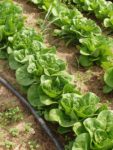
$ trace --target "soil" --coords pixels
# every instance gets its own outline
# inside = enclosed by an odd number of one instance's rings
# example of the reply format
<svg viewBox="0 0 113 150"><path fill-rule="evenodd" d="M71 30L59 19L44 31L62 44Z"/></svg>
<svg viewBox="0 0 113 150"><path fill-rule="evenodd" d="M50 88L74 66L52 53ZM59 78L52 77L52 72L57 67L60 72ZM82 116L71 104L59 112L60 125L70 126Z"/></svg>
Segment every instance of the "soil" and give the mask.
<svg viewBox="0 0 113 150"><path fill-rule="evenodd" d="M74 76L74 81L77 88L78 89L83 93L89 92L87 91L93 92L99 96L102 102L110 102L112 108L113 100L113 95L112 93L108 95L103 94L103 86L104 84L103 79L103 75L104 73L102 69L97 66L94 66L90 68L86 69L83 68L79 66L78 61L79 51L77 50L75 45L71 46L66 46L66 42L62 40L52 36L53 32L54 26L49 26L48 30L47 32L43 32L45 39L45 43L49 46L56 46L57 48L57 56L67 62L67 68L68 72ZM35 122L35 121L32 115L28 113L28 111L24 108L22 106L18 101L17 98L1 85L0 86L0 112L5 110L7 108L13 107L17 106L22 110L24 118L22 121L15 123L9 126L8 128L17 127L21 130L26 122L31 123L32 123L32 128L34 132L28 133L27 135L22 132L19 136L18 138L11 137L10 133L9 135L9 130L4 131L4 128L0 128L0 135L3 133L2 139L0 136L0 143L2 142L3 143L5 139L9 139L14 142L16 146L15 146L14 150L29 150L29 146L28 142L31 140L35 140L36 138L36 141L39 146L36 150L54 150L55 148L53 144L47 136L42 130L39 124ZM22 6L24 15L26 18L26 26L30 27L35 28L36 31L40 33L43 31L40 26L37 25L37 19L39 18L44 19L43 16L43 12L30 3L27 2L27 0L15 0L15 2ZM0 76L2 76L6 79L11 83L12 83L15 88L18 89L21 94L23 94L20 88L15 79L15 74L13 71L12 72L8 66L8 62L4 60L0 60ZM0 150L7 150L2 146L1 148L0 146Z"/></svg>
<svg viewBox="0 0 113 150"><path fill-rule="evenodd" d="M6 145L5 146L6 141L9 141L13 143L14 145L12 149L15 150L31 150L30 148L30 144L28 143L34 143L35 148L33 149L42 150L55 150L55 148L53 144L41 128L39 124L37 124L37 123L32 115L26 110L15 96L9 91L4 87L1 84L0 87L0 113L2 113L9 109L10 109L14 108L19 107L19 108L21 112L23 117L22 120L11 122L7 125L8 124L1 124L4 122L1 122L0 127L0 150L7 150ZM18 130L19 134L15 137L10 133L10 131L13 127L14 130L15 128ZM28 132L26 129L27 127L25 126L31 126L29 127L28 128Z"/></svg>

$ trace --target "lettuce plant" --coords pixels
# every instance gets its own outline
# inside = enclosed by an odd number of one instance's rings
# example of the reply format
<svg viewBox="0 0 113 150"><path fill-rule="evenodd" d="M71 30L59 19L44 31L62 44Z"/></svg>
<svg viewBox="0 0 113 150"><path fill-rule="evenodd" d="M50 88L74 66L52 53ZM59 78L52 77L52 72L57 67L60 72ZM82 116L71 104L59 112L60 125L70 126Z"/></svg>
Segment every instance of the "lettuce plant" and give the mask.
<svg viewBox="0 0 113 150"><path fill-rule="evenodd" d="M88 93L83 96L75 92L76 93L67 93L62 95L62 97L59 102L59 106L58 108L54 108L48 111L45 111L45 117L48 121L52 121L57 122L63 127L68 127L72 126L80 120L82 121L83 120L89 117L93 117L103 110L108 108L106 106L99 103L99 99L96 95L92 93ZM65 123L64 125L64 122L67 122L67 124Z"/></svg>
<svg viewBox="0 0 113 150"><path fill-rule="evenodd" d="M96 118L87 118L83 123L84 132L79 134L78 135L76 139L74 144L73 145L72 150L90 150L88 149L95 150L108 150L113 148L113 133L112 135L113 127L113 112L109 110L102 110L104 111L100 112ZM80 126L78 126L79 128L80 130ZM77 128L75 131L76 132Z"/></svg>
<svg viewBox="0 0 113 150"><path fill-rule="evenodd" d="M113 56L112 49L113 44L113 40L111 38L107 38L103 36L100 36L102 35L96 37L93 35L90 36L92 37L84 38L83 38L79 40L81 44L82 44L80 48L80 52L82 55L80 57L79 61L81 65L87 67L92 65L94 61L95 63L95 60L98 64L102 64L103 62L107 62L108 60L109 55L110 57ZM98 48L98 49L95 48L99 47Z"/></svg>
<svg viewBox="0 0 113 150"><path fill-rule="evenodd" d="M113 3L111 1L99 0L71 0L71 1L69 0L71 4L76 5L76 7L82 11L91 12L89 13L95 14L95 15L97 18L102 20L103 22L104 27L111 28L112 30L113 26L113 16L112 18L113 10Z"/></svg>
<svg viewBox="0 0 113 150"><path fill-rule="evenodd" d="M58 105L60 99L62 95L62 93L64 93L68 91L73 92L73 91L78 92L74 89L76 88L71 84L68 82L71 81L71 76L63 74L63 72L60 73L62 74L57 74L50 76L44 75L43 74L39 80L37 79L34 84L32 84L29 88L27 93L28 99L31 105L35 107L39 107L40 105L40 109L42 107L51 105L56 104Z"/></svg>
<svg viewBox="0 0 113 150"><path fill-rule="evenodd" d="M1 1L0 2L0 58L5 58L7 57L6 53L5 49L6 50L8 42L7 38L12 35L16 32L20 30L21 30L21 27L22 29L24 23L23 20L22 11L21 7L20 7L16 5L10 0L3 0Z"/></svg>
<svg viewBox="0 0 113 150"><path fill-rule="evenodd" d="M60 96L63 92L63 91L65 88L69 83L69 81L71 81L70 75L65 75L65 72L63 75L63 71L62 73L51 75L53 76L42 75L41 78L41 85L43 92L47 95L52 98L56 98Z"/></svg>

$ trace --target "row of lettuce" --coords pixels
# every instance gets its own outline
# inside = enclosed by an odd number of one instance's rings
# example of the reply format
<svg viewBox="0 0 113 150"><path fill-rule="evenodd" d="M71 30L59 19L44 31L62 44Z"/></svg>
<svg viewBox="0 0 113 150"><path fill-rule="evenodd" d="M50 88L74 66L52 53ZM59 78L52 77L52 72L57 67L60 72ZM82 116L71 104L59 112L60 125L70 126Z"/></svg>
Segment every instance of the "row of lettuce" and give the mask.
<svg viewBox="0 0 113 150"><path fill-rule="evenodd" d="M101 20L103 23L103 25L104 27L113 29L113 5L112 1L100 0L61 0L64 2L68 4L72 4L75 5L76 3L77 8L81 10L81 11L90 12L90 13L95 15L97 19Z"/></svg>
<svg viewBox="0 0 113 150"><path fill-rule="evenodd" d="M38 7L45 10L47 13L46 18L49 17L49 20L57 26L58 28L54 30L54 35L61 37L67 40L68 42L66 43L72 43L76 44L81 54L79 60L80 64L85 67L89 67L95 64L99 65L103 68L105 72L104 77L105 85L103 89L104 92L107 93L113 91L113 50L112 52L113 46L113 39L107 36L103 35L101 28L94 21L83 16L83 14L75 7L72 9L68 8L67 5L66 5L59 0L34 0L30 0L34 3L37 4ZM87 2L88 4L92 1L88 2L90 1ZM80 2L76 1L77 2L79 3Z"/></svg>
<svg viewBox="0 0 113 150"><path fill-rule="evenodd" d="M43 115L45 119L49 121L56 122L59 124L59 131L66 134L68 132L73 132L75 136L75 139L68 143L70 144L64 149L69 150L108 150L113 148L113 111L108 108L107 104L100 103L100 99L95 94L90 92L83 95L79 92L78 92L73 84L73 77L66 72L66 66L65 62L59 59L56 55L56 50L54 47L50 48L46 47L46 46L41 35L36 33L33 29L25 27L24 22L24 18L22 15L22 9L10 0L4 0L0 2L0 15L1 13L0 22L0 57L8 60L11 69L15 70L17 80L20 85L26 93L29 101L32 106L39 112Z"/></svg>

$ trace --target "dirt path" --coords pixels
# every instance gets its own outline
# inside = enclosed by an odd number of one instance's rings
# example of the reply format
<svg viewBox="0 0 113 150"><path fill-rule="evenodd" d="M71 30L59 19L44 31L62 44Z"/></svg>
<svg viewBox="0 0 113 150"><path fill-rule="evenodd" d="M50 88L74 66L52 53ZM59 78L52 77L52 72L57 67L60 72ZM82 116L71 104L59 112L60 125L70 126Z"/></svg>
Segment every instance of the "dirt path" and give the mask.
<svg viewBox="0 0 113 150"><path fill-rule="evenodd" d="M9 145L10 146L11 146L13 150L31 150L31 147L35 147L34 148L33 150L55 150L55 148L50 140L47 136L42 130L40 126L36 123L33 116L24 108L23 107L15 96L9 92L6 88L1 85L0 86L0 122L1 120L0 127L0 150L7 150ZM16 115L11 115L11 111L10 114L11 118L8 118L5 114L9 112L10 108L11 109L14 111L16 109L20 111L15 114ZM13 119L12 118L16 117L20 118L17 120ZM2 118L1 115L1 114L3 114Z"/></svg>

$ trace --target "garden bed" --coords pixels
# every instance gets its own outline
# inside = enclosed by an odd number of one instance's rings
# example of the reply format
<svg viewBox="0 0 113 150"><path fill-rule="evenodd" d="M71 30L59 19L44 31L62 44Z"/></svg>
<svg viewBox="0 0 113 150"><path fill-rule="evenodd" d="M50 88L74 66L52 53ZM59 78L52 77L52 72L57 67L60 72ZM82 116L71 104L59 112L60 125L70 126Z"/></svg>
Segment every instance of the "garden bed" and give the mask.
<svg viewBox="0 0 113 150"><path fill-rule="evenodd" d="M60 59L64 60L67 64L67 70L70 74L74 76L74 83L79 91L83 94L84 94L90 91L91 92L95 93L96 95L100 97L101 102L107 102L111 104L110 106L112 107L113 101L113 95L112 93L108 94L104 94L103 92L103 88L104 82L102 78L104 73L102 69L98 66L96 65L86 69L82 67L78 64L78 60L79 52L75 47L75 45L67 46L63 40L59 38L53 37L53 33L54 27L53 25L48 26L47 30L43 32L44 28L45 30L46 28L49 23L47 20L45 22L44 16L44 12L43 12L34 5L30 3L27 1L19 0L15 0L15 3L19 4L23 9L26 20L25 24L28 27L34 28L37 32L38 33L42 34L43 33L44 39L45 37L44 41L48 47L51 46L56 46L57 48L57 55ZM23 119L8 125L9 129L7 131L7 125L3 125L4 127L0 126L0 133L2 133L0 137L0 141L1 145L0 150L6 150L7 146L8 145L12 145L14 150L30 150L30 146L32 147L34 144L35 149L44 150L53 150L55 149L54 145L47 136L41 128L39 124L36 123L33 116L20 104L15 96L9 92L6 88L1 85L0 86L0 113L3 113L9 111L9 109L20 108L18 109L22 112L23 118ZM26 95L17 83L15 77L15 72L10 70L9 66L8 61L4 60L0 60L0 76L4 77L9 82L26 98ZM59 136L59 140L64 142L64 138L66 141L66 145L70 138L71 140L71 136L66 135L68 136ZM52 124L53 125L49 125L51 129L55 131L56 135L57 128L56 125ZM14 131L19 133L15 138L12 134L12 133L15 128L19 130L20 131L14 130ZM25 130L25 129L27 125L30 130L27 134Z"/></svg>

